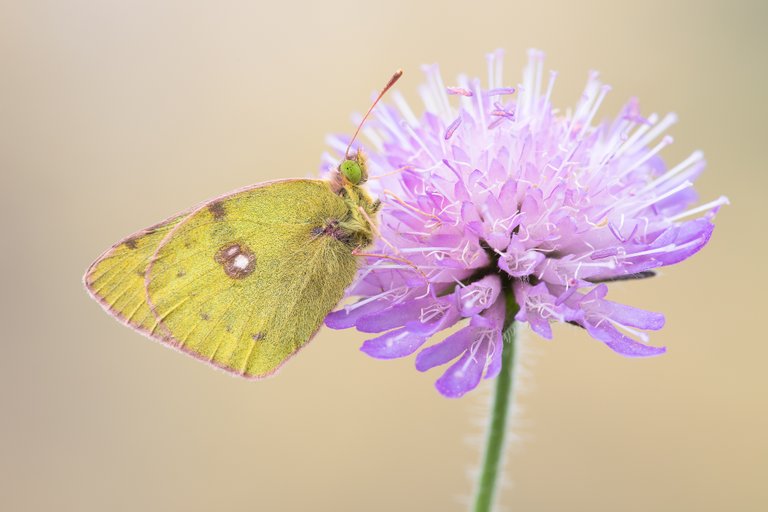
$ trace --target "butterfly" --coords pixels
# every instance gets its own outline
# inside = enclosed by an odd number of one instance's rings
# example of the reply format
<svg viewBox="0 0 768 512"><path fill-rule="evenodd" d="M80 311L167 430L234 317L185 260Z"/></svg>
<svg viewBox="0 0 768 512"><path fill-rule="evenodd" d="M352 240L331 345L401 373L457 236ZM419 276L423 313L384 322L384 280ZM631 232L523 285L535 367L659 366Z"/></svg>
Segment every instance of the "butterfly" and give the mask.
<svg viewBox="0 0 768 512"><path fill-rule="evenodd" d="M350 155L350 149L364 122L384 93L402 76L398 69L372 104L349 144L345 157L329 180L289 179L256 184L218 197L125 238L103 253L88 269L83 280L90 295L111 315L138 332L237 375L257 379L271 375L310 341L329 312L338 304L357 272L361 250L372 244L376 232L375 217L381 203L372 199L363 187L369 175L363 151Z"/></svg>

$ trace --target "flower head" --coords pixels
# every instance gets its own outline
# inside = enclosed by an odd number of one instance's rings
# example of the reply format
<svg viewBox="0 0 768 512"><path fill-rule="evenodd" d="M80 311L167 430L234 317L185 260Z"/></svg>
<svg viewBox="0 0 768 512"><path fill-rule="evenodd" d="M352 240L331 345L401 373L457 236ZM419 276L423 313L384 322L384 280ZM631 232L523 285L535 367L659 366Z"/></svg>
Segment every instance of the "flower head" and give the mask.
<svg viewBox="0 0 768 512"><path fill-rule="evenodd" d="M692 183L705 166L700 151L669 169L658 154L673 141L665 132L676 120L675 114L642 116L636 99L630 100L613 121L596 123L597 110L609 90L593 72L576 107L561 113L550 104L556 73L543 77L543 54L532 49L521 83L515 89L503 83L501 51L488 55L488 85L460 75L455 86L446 87L436 65L424 67L428 81L419 88L426 111L418 118L400 94L394 92L394 105L381 105L363 131L369 140L370 191L381 199L380 238L371 252L389 257L368 256L348 294L360 299L327 316L326 324L334 329L352 327L377 335L363 344L362 350L372 357L388 359L417 353L416 366L421 372L439 365L450 365L435 385L444 396L457 397L476 387L482 377L492 378L499 372L505 314L505 294L512 293L520 309L514 320L525 322L540 336L551 338L551 322L565 322L585 328L590 335L624 356L653 356L666 349L649 345L645 331L661 329L665 317L607 300L608 282L652 276L655 268L680 262L701 249L711 236L715 211L728 201L723 197L698 207ZM326 155L329 166L334 166L349 140L332 136L329 141L336 155ZM438 343L422 348L434 334L459 324L458 329Z"/></svg>

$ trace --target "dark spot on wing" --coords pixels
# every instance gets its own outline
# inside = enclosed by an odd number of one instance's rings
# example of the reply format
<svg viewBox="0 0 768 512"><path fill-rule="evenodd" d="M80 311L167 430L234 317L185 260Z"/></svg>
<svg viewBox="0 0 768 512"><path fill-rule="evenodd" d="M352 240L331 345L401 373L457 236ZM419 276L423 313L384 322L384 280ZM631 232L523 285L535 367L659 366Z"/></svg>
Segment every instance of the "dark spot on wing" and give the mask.
<svg viewBox="0 0 768 512"><path fill-rule="evenodd" d="M221 247L214 256L215 261L221 265L224 271L230 278L237 279L242 279L253 273L256 267L256 259L254 253L244 244L232 242Z"/></svg>
<svg viewBox="0 0 768 512"><path fill-rule="evenodd" d="M185 276L186 274L184 270L179 270L176 275L177 278L180 278Z"/></svg>
<svg viewBox="0 0 768 512"><path fill-rule="evenodd" d="M128 248L132 250L137 248L137 242L135 238L132 237L125 240L124 245Z"/></svg>
<svg viewBox="0 0 768 512"><path fill-rule="evenodd" d="M207 313L203 312L200 314L200 318L205 321L207 321L211 318L210 317Z"/></svg>
<svg viewBox="0 0 768 512"><path fill-rule="evenodd" d="M232 331L232 327L231 325L227 325L225 329L226 329L226 332L231 333Z"/></svg>
<svg viewBox="0 0 768 512"><path fill-rule="evenodd" d="M261 340L265 338L266 336L265 334L261 332L259 332L252 334L252 336L251 336L254 342L260 341Z"/></svg>
<svg viewBox="0 0 768 512"><path fill-rule="evenodd" d="M208 206L209 210L213 216L214 220L220 221L225 217L226 213L223 203L219 201L215 201Z"/></svg>

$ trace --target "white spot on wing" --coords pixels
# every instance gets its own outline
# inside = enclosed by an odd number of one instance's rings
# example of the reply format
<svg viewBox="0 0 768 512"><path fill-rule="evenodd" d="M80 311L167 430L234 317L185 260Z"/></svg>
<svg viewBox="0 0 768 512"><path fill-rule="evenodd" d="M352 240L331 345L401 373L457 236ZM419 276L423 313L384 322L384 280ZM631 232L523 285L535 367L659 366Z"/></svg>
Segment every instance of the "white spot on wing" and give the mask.
<svg viewBox="0 0 768 512"><path fill-rule="evenodd" d="M232 263L233 267L238 269L243 270L247 268L250 262L250 259L246 255L242 254L238 254L234 259Z"/></svg>

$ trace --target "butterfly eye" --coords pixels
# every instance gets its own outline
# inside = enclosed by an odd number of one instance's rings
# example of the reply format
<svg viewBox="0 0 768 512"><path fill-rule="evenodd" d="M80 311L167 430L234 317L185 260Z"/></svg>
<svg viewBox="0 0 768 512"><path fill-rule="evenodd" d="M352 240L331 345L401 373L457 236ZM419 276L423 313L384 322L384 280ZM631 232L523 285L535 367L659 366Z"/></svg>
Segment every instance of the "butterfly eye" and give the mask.
<svg viewBox="0 0 768 512"><path fill-rule="evenodd" d="M362 179L362 170L359 164L355 160L345 159L341 164L339 168L342 173L346 178L350 182L354 185L356 185L360 183Z"/></svg>

